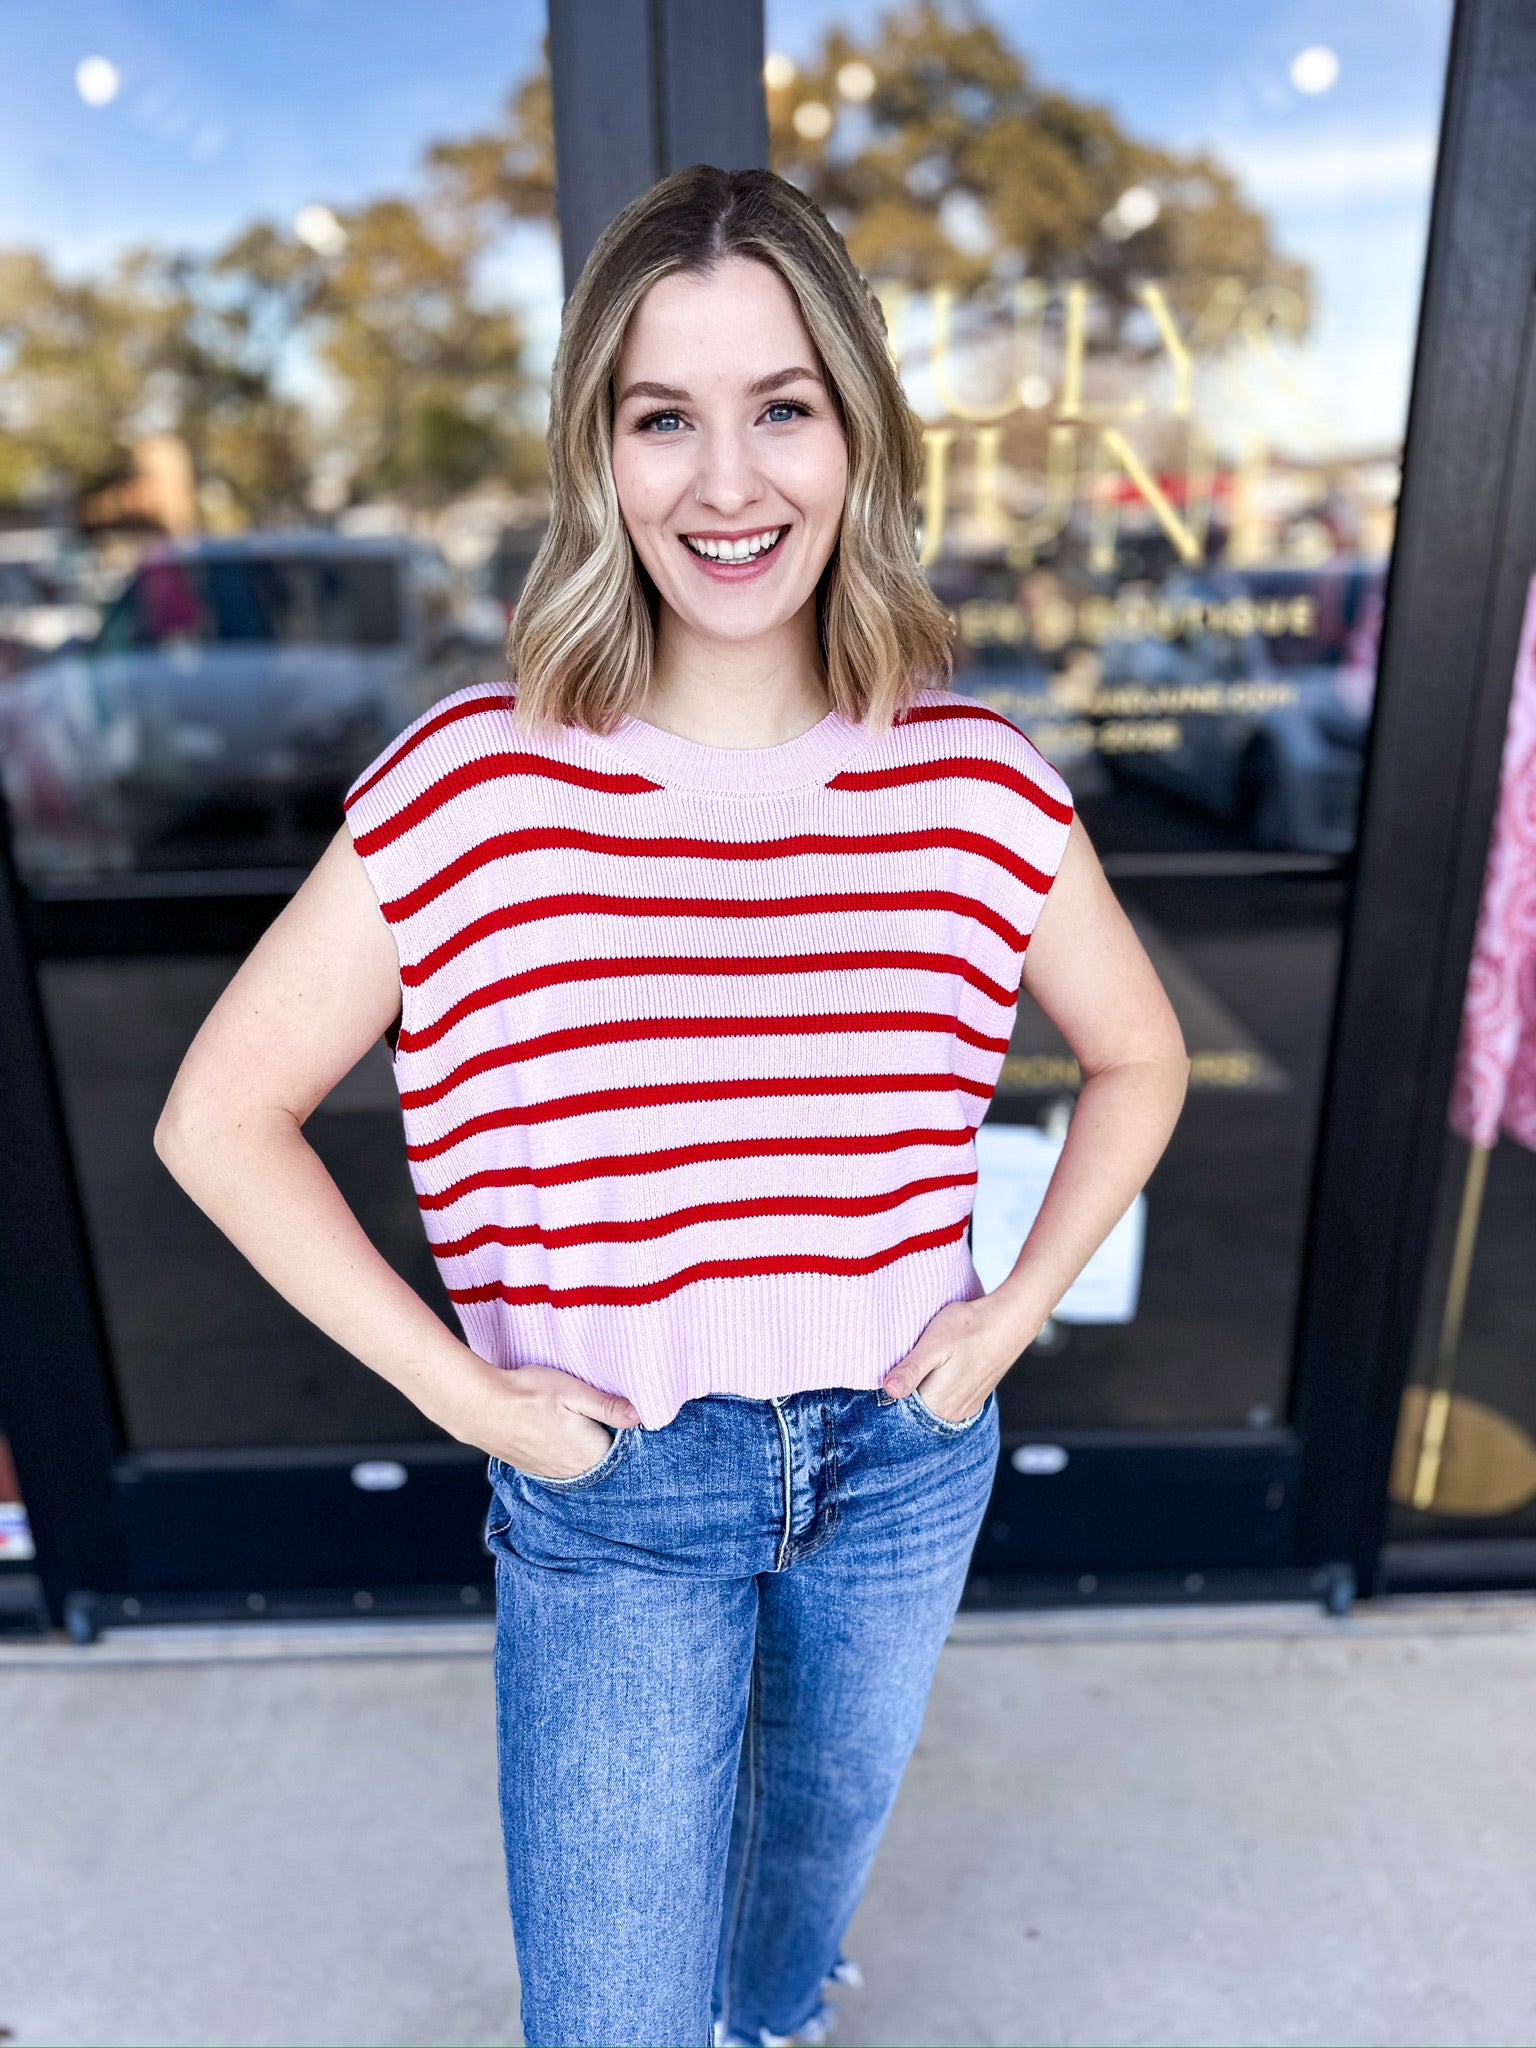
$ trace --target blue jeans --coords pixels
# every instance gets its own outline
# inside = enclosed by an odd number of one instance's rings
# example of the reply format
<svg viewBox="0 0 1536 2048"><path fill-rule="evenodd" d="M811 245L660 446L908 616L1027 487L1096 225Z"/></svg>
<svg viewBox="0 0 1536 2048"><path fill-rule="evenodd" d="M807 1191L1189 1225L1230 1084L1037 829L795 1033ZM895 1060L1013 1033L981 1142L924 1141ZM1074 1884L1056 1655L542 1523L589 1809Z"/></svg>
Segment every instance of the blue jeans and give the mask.
<svg viewBox="0 0 1536 2048"><path fill-rule="evenodd" d="M664 1428L619 1430L599 1463L568 1480L535 1477L493 1457L486 1537L497 1565L496 1683L501 1810L526 2041L534 2048L686 2048L824 2032L832 2011L823 1998L911 1751L993 1484L999 1442L995 1393L974 1417L952 1424L913 1396L833 1387L770 1399L716 1394L690 1400Z"/></svg>

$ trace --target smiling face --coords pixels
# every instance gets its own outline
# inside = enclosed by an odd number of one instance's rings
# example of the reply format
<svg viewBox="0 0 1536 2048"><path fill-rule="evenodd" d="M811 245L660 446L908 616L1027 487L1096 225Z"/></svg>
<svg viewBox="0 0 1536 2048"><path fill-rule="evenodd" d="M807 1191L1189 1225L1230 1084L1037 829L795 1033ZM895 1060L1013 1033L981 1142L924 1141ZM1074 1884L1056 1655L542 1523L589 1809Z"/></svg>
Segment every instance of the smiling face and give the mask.
<svg viewBox="0 0 1536 2048"><path fill-rule="evenodd" d="M637 554L657 587L663 606L701 638L744 643L783 629L814 601L815 588L838 539L847 485L847 447L815 349L790 289L768 265L732 256L707 275L675 273L651 287L631 319L617 368L612 460L621 513Z"/></svg>

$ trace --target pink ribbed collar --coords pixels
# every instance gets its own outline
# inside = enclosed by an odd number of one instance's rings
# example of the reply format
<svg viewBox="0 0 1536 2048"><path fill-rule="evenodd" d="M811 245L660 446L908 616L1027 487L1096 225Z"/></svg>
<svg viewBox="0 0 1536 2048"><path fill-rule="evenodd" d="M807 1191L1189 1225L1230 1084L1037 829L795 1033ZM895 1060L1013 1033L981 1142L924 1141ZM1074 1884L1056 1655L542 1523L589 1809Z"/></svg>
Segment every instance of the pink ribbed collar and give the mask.
<svg viewBox="0 0 1536 2048"><path fill-rule="evenodd" d="M614 747L645 774L667 786L726 794L773 792L824 783L842 766L864 738L864 728L831 709L820 721L792 739L764 748L726 748L690 740L627 714L613 731L598 743Z"/></svg>

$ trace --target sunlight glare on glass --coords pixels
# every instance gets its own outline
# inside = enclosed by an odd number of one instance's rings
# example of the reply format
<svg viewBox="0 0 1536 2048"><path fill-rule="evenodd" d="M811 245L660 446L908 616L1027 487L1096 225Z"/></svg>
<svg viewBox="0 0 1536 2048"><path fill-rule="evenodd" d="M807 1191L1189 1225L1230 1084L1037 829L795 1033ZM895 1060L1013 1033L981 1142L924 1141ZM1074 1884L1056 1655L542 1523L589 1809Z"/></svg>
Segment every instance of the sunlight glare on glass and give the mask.
<svg viewBox="0 0 1536 2048"><path fill-rule="evenodd" d="M297 238L318 255L332 257L339 255L346 246L347 234L343 224L329 207L319 203L310 203L301 208L294 218L293 231Z"/></svg>
<svg viewBox="0 0 1536 2048"><path fill-rule="evenodd" d="M876 75L872 67L864 60L850 60L839 67L835 77L836 89L841 97L851 102L865 102L872 96L876 85Z"/></svg>
<svg viewBox="0 0 1536 2048"><path fill-rule="evenodd" d="M1148 186L1139 184L1126 188L1102 222L1103 228L1113 239L1122 240L1141 232L1156 221L1162 210L1160 197Z"/></svg>
<svg viewBox="0 0 1536 2048"><path fill-rule="evenodd" d="M100 107L108 105L117 97L121 84L119 72L110 59L99 55L85 57L77 66L74 75L76 87L81 99L89 106Z"/></svg>
<svg viewBox="0 0 1536 2048"><path fill-rule="evenodd" d="M770 52L766 57L763 68L764 81L771 90L783 90L792 84L797 74L797 66L792 58L781 52Z"/></svg>
<svg viewBox="0 0 1536 2048"><path fill-rule="evenodd" d="M1336 53L1328 46L1316 45L1302 49L1293 60L1290 69L1291 82L1298 91L1310 95L1325 94L1336 82L1340 72L1340 62Z"/></svg>
<svg viewBox="0 0 1536 2048"><path fill-rule="evenodd" d="M816 100L806 100L796 107L793 117L793 125L797 134L806 140L817 141L824 139L830 132L834 124L833 112L823 102Z"/></svg>
<svg viewBox="0 0 1536 2048"><path fill-rule="evenodd" d="M1024 406L1031 410L1042 410L1051 400L1052 388L1048 380L1038 372L1031 372L1020 379L1018 387L1020 398Z"/></svg>

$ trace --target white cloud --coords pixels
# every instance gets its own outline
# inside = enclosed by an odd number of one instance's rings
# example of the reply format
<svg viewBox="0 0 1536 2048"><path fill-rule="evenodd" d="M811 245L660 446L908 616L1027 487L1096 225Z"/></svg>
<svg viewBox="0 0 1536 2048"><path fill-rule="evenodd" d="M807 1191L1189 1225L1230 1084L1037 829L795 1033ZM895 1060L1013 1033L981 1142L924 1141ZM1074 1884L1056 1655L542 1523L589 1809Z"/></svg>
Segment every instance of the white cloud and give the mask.
<svg viewBox="0 0 1536 2048"><path fill-rule="evenodd" d="M1282 214L1301 208L1340 208L1383 199L1426 198L1432 185L1438 142L1434 132L1416 131L1406 134L1366 137L1336 132L1308 139L1299 135L1229 136L1217 142L1213 153L1240 177L1251 199Z"/></svg>

